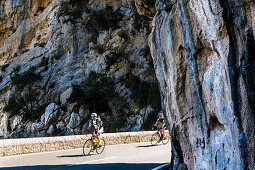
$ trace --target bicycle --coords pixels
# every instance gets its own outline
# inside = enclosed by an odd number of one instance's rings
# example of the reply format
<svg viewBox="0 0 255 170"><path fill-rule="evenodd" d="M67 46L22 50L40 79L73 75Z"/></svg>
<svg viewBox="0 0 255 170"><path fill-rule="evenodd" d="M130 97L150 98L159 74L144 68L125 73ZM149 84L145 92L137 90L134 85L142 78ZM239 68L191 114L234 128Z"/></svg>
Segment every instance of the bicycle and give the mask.
<svg viewBox="0 0 255 170"><path fill-rule="evenodd" d="M94 142L95 138L95 137L92 136L90 139L86 140L83 146L83 154L86 156L90 154L90 153L95 151L96 149L97 154L101 154L104 150L105 146L105 141L104 139L100 139L99 141Z"/></svg>
<svg viewBox="0 0 255 170"><path fill-rule="evenodd" d="M161 142L162 140L162 142L165 146L169 141L170 140L169 136L165 135L167 134L165 133L162 139L161 138L160 129L158 129L158 131L152 135L151 142L152 145L154 146ZM164 128L166 129L165 126Z"/></svg>

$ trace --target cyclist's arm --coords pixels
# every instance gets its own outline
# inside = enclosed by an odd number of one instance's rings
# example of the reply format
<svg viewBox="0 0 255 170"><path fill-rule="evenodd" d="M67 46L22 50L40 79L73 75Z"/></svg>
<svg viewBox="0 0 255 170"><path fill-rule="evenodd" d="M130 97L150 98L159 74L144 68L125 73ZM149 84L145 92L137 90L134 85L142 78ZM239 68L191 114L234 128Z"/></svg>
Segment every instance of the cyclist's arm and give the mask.
<svg viewBox="0 0 255 170"><path fill-rule="evenodd" d="M162 127L166 127L164 126L166 125L164 120L163 119Z"/></svg>
<svg viewBox="0 0 255 170"><path fill-rule="evenodd" d="M90 123L87 130L90 130L91 126L92 128L92 123L91 125Z"/></svg>
<svg viewBox="0 0 255 170"><path fill-rule="evenodd" d="M157 127L158 121L154 124L155 127L156 125Z"/></svg>
<svg viewBox="0 0 255 170"><path fill-rule="evenodd" d="M97 121L97 131L99 131L100 123L101 122Z"/></svg>
<svg viewBox="0 0 255 170"><path fill-rule="evenodd" d="M88 132L92 126L92 121L90 119L88 129L87 128Z"/></svg>

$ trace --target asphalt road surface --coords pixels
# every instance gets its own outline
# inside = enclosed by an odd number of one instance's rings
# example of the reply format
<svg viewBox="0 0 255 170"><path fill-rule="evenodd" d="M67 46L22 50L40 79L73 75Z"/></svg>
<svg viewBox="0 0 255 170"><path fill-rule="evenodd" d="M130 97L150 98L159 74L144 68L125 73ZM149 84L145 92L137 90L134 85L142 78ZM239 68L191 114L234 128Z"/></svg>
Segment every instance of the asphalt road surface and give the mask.
<svg viewBox="0 0 255 170"><path fill-rule="evenodd" d="M157 146L151 146L151 144L146 142L147 143L137 143L116 145L106 146L104 152L101 154L97 154L95 152L88 156L83 156L82 149L77 149L58 151L47 152L21 155L4 157L0 157L0 169L20 170L23 169L29 170L36 169L52 169L73 169L71 170L81 169L91 170L98 169L116 169L120 170L124 169L136 169L143 170L152 169L166 163L170 163L170 142L166 145L160 144Z"/></svg>

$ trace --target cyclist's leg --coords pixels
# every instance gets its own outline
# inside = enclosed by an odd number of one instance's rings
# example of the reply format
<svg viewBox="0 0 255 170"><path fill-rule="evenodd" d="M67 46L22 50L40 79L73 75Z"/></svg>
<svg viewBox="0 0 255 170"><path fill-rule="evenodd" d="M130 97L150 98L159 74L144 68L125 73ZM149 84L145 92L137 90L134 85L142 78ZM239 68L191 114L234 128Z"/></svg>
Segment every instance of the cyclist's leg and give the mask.
<svg viewBox="0 0 255 170"><path fill-rule="evenodd" d="M163 128L161 127L159 131L160 131L160 139L162 139L163 135Z"/></svg>
<svg viewBox="0 0 255 170"><path fill-rule="evenodd" d="M98 145L101 145L100 135L103 133L103 127L101 127L98 132L98 138L99 142Z"/></svg>
<svg viewBox="0 0 255 170"><path fill-rule="evenodd" d="M163 127L162 130L162 135L165 136L165 127Z"/></svg>
<svg viewBox="0 0 255 170"><path fill-rule="evenodd" d="M96 130L95 129L94 134L95 145L99 145L100 141L98 131Z"/></svg>
<svg viewBox="0 0 255 170"><path fill-rule="evenodd" d="M159 129L160 135L162 135L163 131L162 133L162 128Z"/></svg>
<svg viewBox="0 0 255 170"><path fill-rule="evenodd" d="M98 141L97 145L100 146L101 142L100 137L100 133L97 134Z"/></svg>
<svg viewBox="0 0 255 170"><path fill-rule="evenodd" d="M93 145L94 147L95 143L96 142L94 142L96 138L96 130L93 130L92 137L93 141L92 139Z"/></svg>

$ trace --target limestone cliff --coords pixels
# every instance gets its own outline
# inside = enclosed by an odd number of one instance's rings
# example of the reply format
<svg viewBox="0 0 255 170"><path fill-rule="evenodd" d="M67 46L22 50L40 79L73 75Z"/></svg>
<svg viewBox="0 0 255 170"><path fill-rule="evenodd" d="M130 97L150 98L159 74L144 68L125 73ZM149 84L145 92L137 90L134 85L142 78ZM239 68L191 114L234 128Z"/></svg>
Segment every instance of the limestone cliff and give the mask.
<svg viewBox="0 0 255 170"><path fill-rule="evenodd" d="M156 9L150 41L150 45L156 71L157 78L160 84L164 109L166 115L171 126L172 145L172 154L171 169L227 169L231 170L236 169L255 169L255 163L255 81L255 45L254 36L255 26L254 1L238 0L175 0L169 1L157 0L155 3Z"/></svg>
<svg viewBox="0 0 255 170"><path fill-rule="evenodd" d="M81 134L84 130L90 112L95 111L101 113L108 126L108 131L130 131L143 129L154 118L152 114L160 110L159 95L156 77L160 85L161 105L170 125L172 144L171 169L255 169L255 44L254 37L255 25L255 0L125 0L121 1L97 0L26 0L1 0L0 5L0 61L1 69L0 78L1 82L0 87L1 110L0 117L0 137L16 137ZM151 60L151 54L153 61L154 67ZM150 48L148 46L148 36Z"/></svg>
<svg viewBox="0 0 255 170"><path fill-rule="evenodd" d="M148 44L148 36L151 30L151 20L147 17L138 15L134 1L83 0L0 0L0 7L0 101L0 137L5 138L81 134L85 131L91 111L99 113L104 122L106 132L127 131L134 131L151 128L151 121L154 121L156 114L160 109L160 98L158 85L155 74Z"/></svg>

